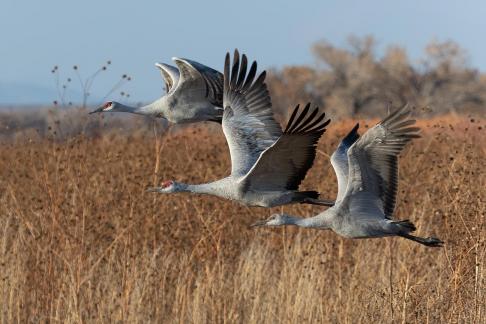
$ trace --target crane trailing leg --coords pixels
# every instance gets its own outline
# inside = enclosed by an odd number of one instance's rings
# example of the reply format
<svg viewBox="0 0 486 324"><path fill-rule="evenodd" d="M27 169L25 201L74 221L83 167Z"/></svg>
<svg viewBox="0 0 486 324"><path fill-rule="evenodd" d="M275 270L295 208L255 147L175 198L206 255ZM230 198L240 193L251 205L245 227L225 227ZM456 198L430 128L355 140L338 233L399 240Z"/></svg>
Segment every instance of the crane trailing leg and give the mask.
<svg viewBox="0 0 486 324"><path fill-rule="evenodd" d="M437 238L431 237L424 238L416 236L409 234L411 232L415 231L416 229L415 225L411 222L408 220L402 220L404 221L399 221L393 222L394 224L399 225L402 230L403 228L403 232L399 233L398 236L408 239L427 246L432 247L441 247L443 244L443 242Z"/></svg>
<svg viewBox="0 0 486 324"><path fill-rule="evenodd" d="M438 239L439 238L430 237L424 238L415 236L408 234L400 234L398 235L405 238L430 247L442 247L444 242Z"/></svg>

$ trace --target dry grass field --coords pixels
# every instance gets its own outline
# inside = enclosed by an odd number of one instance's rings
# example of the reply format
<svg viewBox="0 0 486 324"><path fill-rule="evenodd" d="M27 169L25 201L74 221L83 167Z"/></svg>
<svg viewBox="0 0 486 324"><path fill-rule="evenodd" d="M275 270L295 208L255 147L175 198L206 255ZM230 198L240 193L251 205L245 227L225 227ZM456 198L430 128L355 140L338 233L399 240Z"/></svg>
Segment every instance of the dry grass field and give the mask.
<svg viewBox="0 0 486 324"><path fill-rule="evenodd" d="M245 207L216 198L181 194L169 196L145 193L147 187L166 179L174 179L199 183L224 176L229 168L228 152L221 130L203 126L175 131L156 140L153 134L112 131L90 138L79 136L61 141L47 138L15 139L1 143L0 168L0 323L53 322L70 323L371 323L485 323L486 309L485 255L486 251L486 167L486 121L449 115L420 121L424 136L410 144L401 156L399 193L396 218L412 220L417 226L417 235L436 236L447 242L442 249L428 248L400 238L357 240L342 239L330 231L304 230L295 228L251 229L248 225L281 209L304 217L318 213L322 208L314 206L288 206L272 210ZM318 190L331 199L337 192L335 177L327 157L355 121L333 122L319 143L319 155L302 188ZM375 121L361 121L361 133Z"/></svg>

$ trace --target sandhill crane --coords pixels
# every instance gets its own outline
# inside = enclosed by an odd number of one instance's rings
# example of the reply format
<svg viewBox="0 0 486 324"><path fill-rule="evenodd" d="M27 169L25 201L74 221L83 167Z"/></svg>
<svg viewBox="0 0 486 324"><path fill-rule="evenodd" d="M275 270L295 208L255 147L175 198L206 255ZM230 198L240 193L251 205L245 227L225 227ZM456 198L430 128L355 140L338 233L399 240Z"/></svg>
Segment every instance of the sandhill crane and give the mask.
<svg viewBox="0 0 486 324"><path fill-rule="evenodd" d="M298 191L298 187L313 163L315 156L317 143L330 121L324 119L326 113L319 113L318 108L310 112L310 103L301 110L296 106L284 132L274 119L267 87L264 81L266 73L262 72L255 80L257 64L253 62L247 75L247 58L243 54L240 67L239 52L235 50L233 65L230 73L230 55L226 55L224 71L224 111L222 126L230 150L232 169L228 177L210 183L195 185L180 183L171 180L163 182L161 187L148 189L148 191L163 193L187 192L213 195L232 200L251 206L271 207L285 204L300 203L316 204L330 206L333 202L318 199L318 193L314 191Z"/></svg>
<svg viewBox="0 0 486 324"><path fill-rule="evenodd" d="M156 67L160 68L161 73L164 78L167 93L157 100L147 105L140 107L132 107L113 101L109 101L90 113L105 112L127 112L155 117L164 118L173 123L187 123L203 121L213 121L221 123L223 111L222 107L223 91L223 75L219 72L211 68L199 63L188 59L178 58L173 58L178 68L164 63L156 63Z"/></svg>
<svg viewBox="0 0 486 324"><path fill-rule="evenodd" d="M395 206L398 183L398 155L409 141L418 137L419 128L410 126L414 124L415 120L409 118L410 110L405 106L391 114L359 138L358 131L359 124L345 137L331 157L331 161L337 177L339 189L335 205L314 217L306 218L301 218L283 214L273 214L269 219L257 222L252 226L269 226L292 225L311 228L330 229L338 234L348 238L372 238L390 236L400 236L428 246L437 247L441 246L443 242L434 237L424 238L409 234L417 228L408 220L391 220Z"/></svg>

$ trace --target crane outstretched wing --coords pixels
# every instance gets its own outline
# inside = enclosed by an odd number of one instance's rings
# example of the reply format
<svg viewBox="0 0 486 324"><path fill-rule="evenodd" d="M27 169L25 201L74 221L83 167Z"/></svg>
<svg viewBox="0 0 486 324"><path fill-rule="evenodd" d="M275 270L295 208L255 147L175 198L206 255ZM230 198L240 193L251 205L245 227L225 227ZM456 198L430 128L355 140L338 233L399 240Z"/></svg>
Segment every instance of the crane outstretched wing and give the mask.
<svg viewBox="0 0 486 324"><path fill-rule="evenodd" d="M408 142L415 138L420 137L419 133L420 129L416 127L411 127L415 122L410 116L411 112L407 105L392 113L375 126L362 135L360 139L353 144L348 150L349 168L349 178L346 196L351 197L355 193L364 191L368 193L370 198L378 202L378 206L383 212L386 218L391 218L395 207L396 197L398 185L398 156Z"/></svg>
<svg viewBox="0 0 486 324"><path fill-rule="evenodd" d="M301 182L305 177L307 172L311 167L315 158L317 145L319 139L326 130L326 126L330 123L330 119L325 120L325 112L320 113L317 107L309 114L310 104L307 104L300 112L299 105L295 108L284 132L275 143L261 153L259 158L253 167L242 180L249 188L253 187L259 190L277 191L286 190L297 190Z"/></svg>
<svg viewBox="0 0 486 324"><path fill-rule="evenodd" d="M180 72L180 79L176 91L180 91L180 93L195 98L200 97L207 98L209 102L215 106L219 107L223 107L223 75L219 72L209 67L197 62L188 59L180 58L173 58Z"/></svg>
<svg viewBox="0 0 486 324"><path fill-rule="evenodd" d="M235 50L232 68L230 72L230 56L227 52L224 69L224 90L223 105L224 109L222 125L230 151L232 167L231 176L244 176L253 166L262 152L273 144L282 135L282 130L274 118L269 94L264 80L266 75L265 70L256 78L257 63L253 62L247 74L248 59L243 55L240 63L239 52Z"/></svg>
<svg viewBox="0 0 486 324"><path fill-rule="evenodd" d="M175 67L168 64L162 63L155 63L155 66L160 69L162 75L164 79L166 88L166 92L168 93L177 86L177 85L179 78L179 70Z"/></svg>
<svg viewBox="0 0 486 324"><path fill-rule="evenodd" d="M335 152L332 155L330 160L335 172L337 178L338 186L338 194L335 202L341 201L345 194L347 190L349 169L348 164L348 156L347 154L349 149L359 138L358 130L359 126L358 122L353 128L341 141Z"/></svg>

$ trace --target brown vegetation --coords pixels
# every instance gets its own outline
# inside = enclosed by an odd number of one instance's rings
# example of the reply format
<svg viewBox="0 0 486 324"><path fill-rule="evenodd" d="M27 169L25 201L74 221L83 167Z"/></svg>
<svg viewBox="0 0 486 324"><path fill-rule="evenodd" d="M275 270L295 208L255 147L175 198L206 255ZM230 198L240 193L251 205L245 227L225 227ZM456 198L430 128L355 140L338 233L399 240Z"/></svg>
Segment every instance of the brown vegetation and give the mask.
<svg viewBox="0 0 486 324"><path fill-rule="evenodd" d="M331 232L290 228L253 230L246 226L280 209L308 217L320 211L320 207L294 206L270 210L245 207L216 198L180 194L167 196L145 193L145 187L168 178L197 183L218 178L226 174L229 167L228 149L219 128L202 126L188 128L159 137L157 150L151 132L102 131L93 137L78 136L59 141L56 124L43 137L35 131L27 134L31 141L12 138L0 145L0 322L54 322L223 323L385 322L478 323L483 322L486 310L484 263L486 250L484 162L486 158L485 121L449 115L420 121L424 137L413 142L402 155L397 218L412 220L418 227L417 234L438 237L446 242L444 248L432 249L398 238L359 240L343 239ZM335 197L336 180L327 157L355 120L333 122L319 144L319 155L302 188L320 190L325 197ZM372 121L361 121L362 133Z"/></svg>

